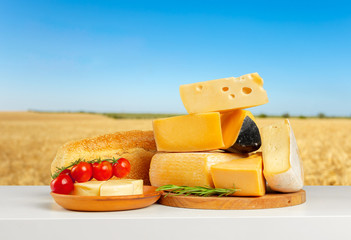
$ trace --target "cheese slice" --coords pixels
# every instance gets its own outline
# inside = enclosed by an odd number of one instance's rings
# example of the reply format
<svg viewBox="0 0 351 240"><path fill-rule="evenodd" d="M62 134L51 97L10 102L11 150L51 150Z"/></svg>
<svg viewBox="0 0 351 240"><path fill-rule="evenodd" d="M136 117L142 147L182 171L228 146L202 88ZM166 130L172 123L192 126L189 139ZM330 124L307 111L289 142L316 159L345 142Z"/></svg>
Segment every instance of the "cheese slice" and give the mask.
<svg viewBox="0 0 351 240"><path fill-rule="evenodd" d="M108 180L110 181L106 181L102 186L101 184L100 192L100 196L116 196L133 195L134 191L134 187L133 183L129 181L119 180Z"/></svg>
<svg viewBox="0 0 351 240"><path fill-rule="evenodd" d="M303 188L304 180L303 166L302 165L296 140L292 129L289 120L285 119L285 120L269 126L264 127L261 129L262 139L262 148L264 167L264 173L268 186L273 190L283 192L294 192Z"/></svg>
<svg viewBox="0 0 351 240"><path fill-rule="evenodd" d="M210 167L213 165L218 163L231 161L240 158L245 157L248 155L243 155L231 153L218 153L214 152L210 153L158 153L152 157L150 168L150 181L152 185L157 187L169 184L189 186L214 186L210 172Z"/></svg>
<svg viewBox="0 0 351 240"><path fill-rule="evenodd" d="M264 104L268 102L268 98L266 92L263 88L263 79L256 73L250 73L237 78L233 77L219 79L183 85L180 86L180 95L183 103L186 109L189 114L216 111L223 111L247 108Z"/></svg>
<svg viewBox="0 0 351 240"><path fill-rule="evenodd" d="M133 195L143 194L143 180L139 179L138 180L132 179L121 179L123 180L118 180L120 181L131 182L133 185Z"/></svg>
<svg viewBox="0 0 351 240"><path fill-rule="evenodd" d="M246 158L237 159L229 162L220 163L212 166L211 169L212 177L214 184L215 188L234 188L239 190L232 195L235 196L263 196L265 193L265 181L263 176L262 167L262 158L261 154L254 154Z"/></svg>
<svg viewBox="0 0 351 240"><path fill-rule="evenodd" d="M100 189L101 185L105 183L105 181L87 181L89 182L75 183L74 184L74 189L72 193L73 195L88 196L100 196Z"/></svg>
<svg viewBox="0 0 351 240"><path fill-rule="evenodd" d="M212 150L222 149L229 152L244 153L252 152L258 150L261 145L261 140L259 131L253 116L249 111L241 110L236 110L223 113L216 112L193 114L168 118L153 120L153 126L155 138L158 151L175 152L207 151Z"/></svg>

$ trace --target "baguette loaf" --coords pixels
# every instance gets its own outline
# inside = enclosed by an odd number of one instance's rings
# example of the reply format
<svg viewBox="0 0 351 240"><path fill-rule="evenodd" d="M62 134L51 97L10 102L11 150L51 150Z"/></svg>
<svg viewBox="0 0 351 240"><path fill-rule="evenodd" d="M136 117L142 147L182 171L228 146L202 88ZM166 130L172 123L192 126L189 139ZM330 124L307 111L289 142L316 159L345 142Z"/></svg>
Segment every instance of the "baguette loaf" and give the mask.
<svg viewBox="0 0 351 240"><path fill-rule="evenodd" d="M67 166L76 160L83 159L87 161L99 158L103 159L110 158L118 158L122 157L128 159L131 165L131 171L128 176L128 178L137 179L143 179L145 185L150 185L149 176L149 168L151 159L156 152L156 146L153 133L152 131L143 131L133 130L135 131L119 132L113 133L91 138L84 139L76 141L72 141L65 144L59 149L56 156L51 165L51 174L55 172L57 167L62 167Z"/></svg>

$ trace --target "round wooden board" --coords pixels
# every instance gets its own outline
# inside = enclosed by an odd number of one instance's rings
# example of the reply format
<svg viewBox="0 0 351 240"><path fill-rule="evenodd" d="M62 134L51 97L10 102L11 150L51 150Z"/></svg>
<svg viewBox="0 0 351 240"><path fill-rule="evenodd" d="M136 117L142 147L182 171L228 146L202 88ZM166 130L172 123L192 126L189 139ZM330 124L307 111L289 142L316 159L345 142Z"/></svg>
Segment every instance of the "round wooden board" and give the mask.
<svg viewBox="0 0 351 240"><path fill-rule="evenodd" d="M54 198L55 202L64 208L69 210L82 211L113 211L128 210L142 208L149 206L156 202L160 197L162 192L156 191L157 188L152 186L143 186L143 194L139 195L115 196L85 196L71 195L59 194L51 192L52 197Z"/></svg>
<svg viewBox="0 0 351 240"><path fill-rule="evenodd" d="M188 208L199 209L208 209L231 210L237 210L260 209L277 208L298 205L304 203L306 200L306 193L303 189L299 191L294 193L268 193L264 196L260 197L209 197L187 196L178 195L170 194L163 193L161 197L158 202L161 204L174 207Z"/></svg>

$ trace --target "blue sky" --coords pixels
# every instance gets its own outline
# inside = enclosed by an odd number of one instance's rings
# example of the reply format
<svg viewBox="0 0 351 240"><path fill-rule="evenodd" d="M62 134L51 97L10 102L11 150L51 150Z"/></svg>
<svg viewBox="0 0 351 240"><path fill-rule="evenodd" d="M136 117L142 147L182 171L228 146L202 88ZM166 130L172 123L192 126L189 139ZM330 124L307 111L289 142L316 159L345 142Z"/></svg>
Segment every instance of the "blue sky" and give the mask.
<svg viewBox="0 0 351 240"><path fill-rule="evenodd" d="M257 72L263 77L270 103L250 109L254 113L305 115L313 115L322 112L328 115L351 116L351 78L350 73L351 59L351 3L345 1L129 1L0 1L0 111L37 109L36 110L55 110L115 112L186 113L179 96L178 85Z"/></svg>

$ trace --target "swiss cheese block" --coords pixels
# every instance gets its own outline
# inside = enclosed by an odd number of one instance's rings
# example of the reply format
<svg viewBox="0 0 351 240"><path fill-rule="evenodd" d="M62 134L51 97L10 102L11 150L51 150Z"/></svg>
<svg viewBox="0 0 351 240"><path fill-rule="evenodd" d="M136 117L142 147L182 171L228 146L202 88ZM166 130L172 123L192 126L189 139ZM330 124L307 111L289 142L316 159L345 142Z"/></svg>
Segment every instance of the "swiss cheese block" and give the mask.
<svg viewBox="0 0 351 240"><path fill-rule="evenodd" d="M263 88L263 80L256 72L251 74L247 74L237 78L233 77L218 79L214 80L183 85L180 86L180 95L183 103L189 114L216 111L225 111L235 109L240 109L247 108L264 104L268 102L268 98L266 92Z"/></svg>
<svg viewBox="0 0 351 240"><path fill-rule="evenodd" d="M222 137L221 122L220 113L216 112L205 113L173 117L169 118L159 119L153 121L153 126L155 139L158 151L182 152L211 150L223 148L225 146Z"/></svg>
<svg viewBox="0 0 351 240"><path fill-rule="evenodd" d="M234 188L239 190L232 195L237 196L263 196L265 193L265 181L263 176L262 167L262 158L261 154L254 154L249 157L233 160L229 162L220 163L212 166L211 171L214 184L215 188Z"/></svg>
<svg viewBox="0 0 351 240"><path fill-rule="evenodd" d="M101 185L105 183L105 181L87 181L89 182L76 183L78 182L74 183L74 189L72 193L73 195L88 196L99 196L100 194L100 189Z"/></svg>
<svg viewBox="0 0 351 240"><path fill-rule="evenodd" d="M160 186L169 184L189 186L214 186L210 172L210 167L213 165L218 163L230 161L247 156L245 155L230 153L218 153L214 152L210 153L206 153L159 153L155 154L151 161L150 170L150 181L153 186Z"/></svg>
<svg viewBox="0 0 351 240"><path fill-rule="evenodd" d="M246 153L258 150L261 145L261 140L259 131L253 116L249 111L241 110L235 110L223 113L216 112L193 114L168 118L154 120L153 125L155 138L158 151L173 152L181 152L204 151L222 149L229 152Z"/></svg>
<svg viewBox="0 0 351 240"><path fill-rule="evenodd" d="M273 190L283 192L294 192L302 189L304 181L303 167L300 159L299 152L295 137L289 121L290 120L286 120L261 128L262 140L262 148L264 167L264 173L268 186Z"/></svg>

